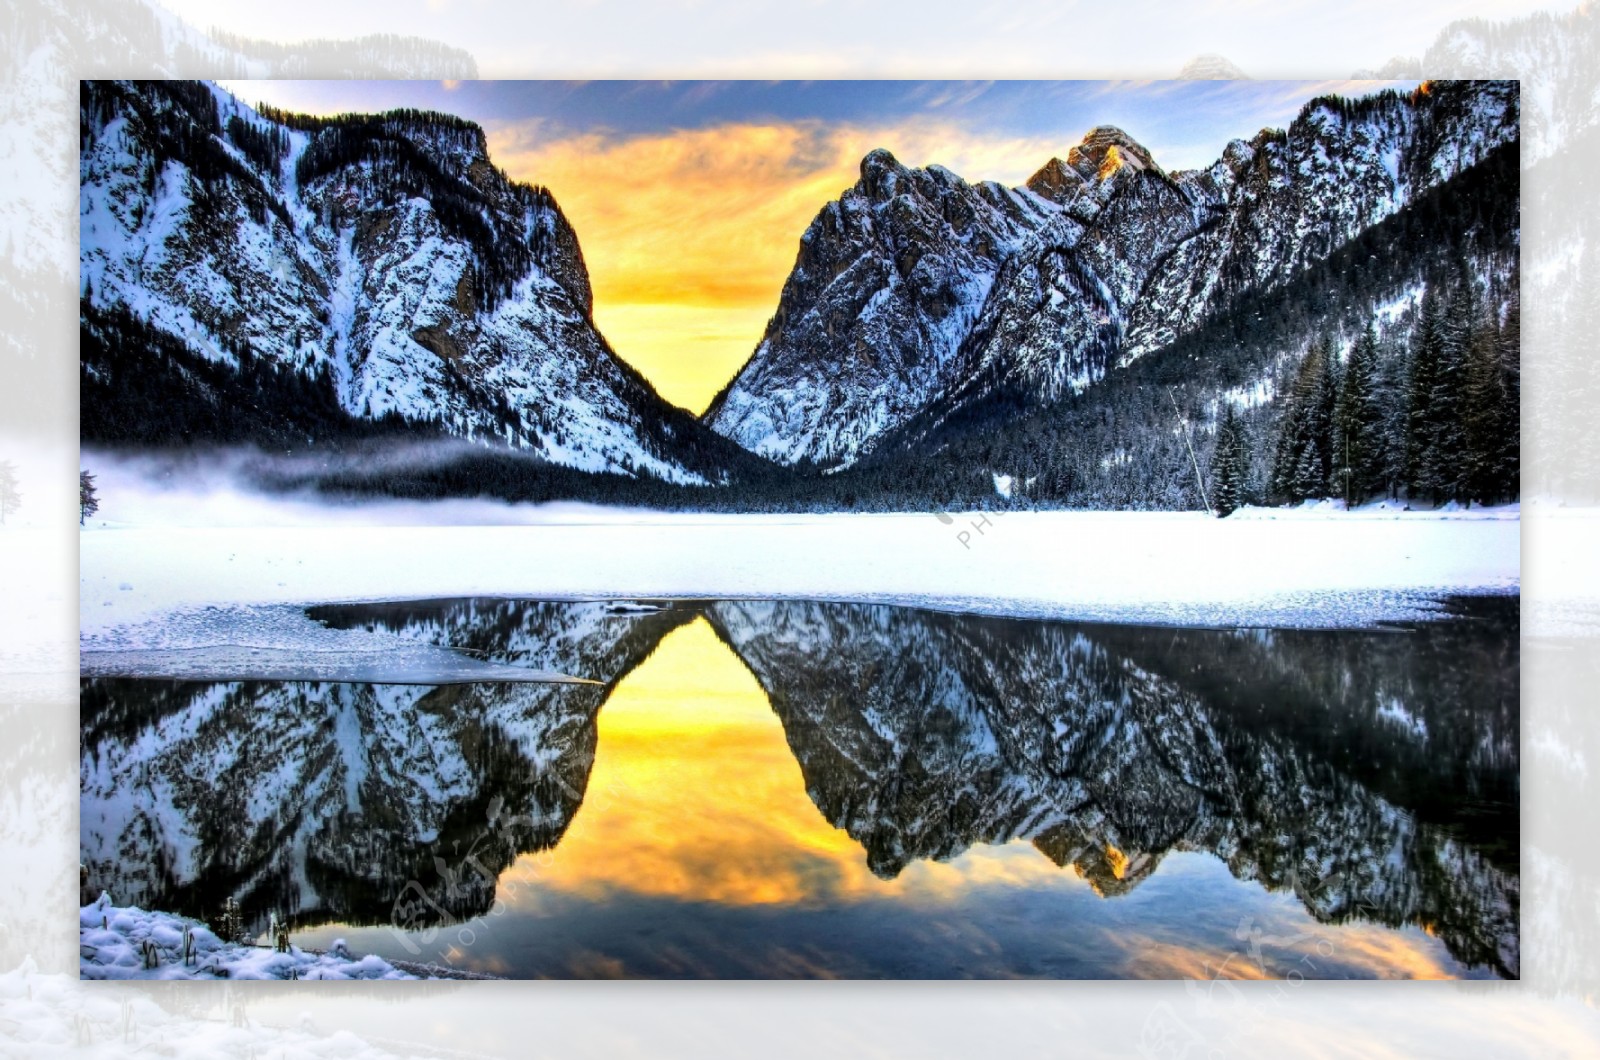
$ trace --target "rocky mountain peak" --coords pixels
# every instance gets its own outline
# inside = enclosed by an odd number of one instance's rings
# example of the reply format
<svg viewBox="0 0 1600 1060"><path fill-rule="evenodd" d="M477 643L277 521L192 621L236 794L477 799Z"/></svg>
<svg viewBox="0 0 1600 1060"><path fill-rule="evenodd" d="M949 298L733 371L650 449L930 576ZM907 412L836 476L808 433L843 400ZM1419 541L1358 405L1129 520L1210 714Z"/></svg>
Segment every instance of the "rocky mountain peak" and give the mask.
<svg viewBox="0 0 1600 1060"><path fill-rule="evenodd" d="M1186 63L1177 76L1181 80L1247 80L1251 78L1241 68L1224 56L1213 53L1206 53L1198 56Z"/></svg>
<svg viewBox="0 0 1600 1060"><path fill-rule="evenodd" d="M894 195L900 178L906 174L907 170L888 149L876 148L864 156L860 164L861 187L875 199L886 199Z"/></svg>
<svg viewBox="0 0 1600 1060"><path fill-rule="evenodd" d="M1080 143L1069 150L1066 163L1083 177L1092 180L1104 180L1124 167L1161 172L1148 150L1117 126L1103 125L1090 130Z"/></svg>
<svg viewBox="0 0 1600 1060"><path fill-rule="evenodd" d="M690 451L708 441L736 460L743 456L668 404L612 352L592 320L592 290L577 237L547 188L510 180L489 158L483 129L465 118L414 110L318 117L248 107L206 82L90 82L81 90L80 270L84 280L84 408L101 411L81 428L89 441L165 444L174 430L209 441L282 437L299 445L370 433L378 425L422 437L451 436L509 448L539 463L583 471L699 483L725 471L722 458L703 465ZM255 420L208 421L206 409L237 403L227 394L265 385L268 397L243 403ZM121 371L145 380L144 404L132 403L107 381ZM303 394L272 379L304 379ZM208 392L191 381L196 372L208 373ZM169 357L139 352L169 347Z"/></svg>
<svg viewBox="0 0 1600 1060"><path fill-rule="evenodd" d="M1294 124L1230 142L1211 166L1168 174L1139 141L1114 124L1094 127L1062 157L1051 158L1018 189L964 181L935 166L911 170L880 149L861 160L862 183L822 210L808 231L772 325L749 361L705 415L713 430L773 460L833 468L852 465L884 444L904 454L989 400L1049 403L1097 385L1141 357L1169 346L1247 293L1277 287L1518 137L1516 86L1511 82L1434 82L1426 92L1312 100Z"/></svg>
<svg viewBox="0 0 1600 1060"><path fill-rule="evenodd" d="M1083 187L1084 179L1080 173L1058 157L1053 157L1027 180L1026 187L1042 197L1059 204L1065 204Z"/></svg>

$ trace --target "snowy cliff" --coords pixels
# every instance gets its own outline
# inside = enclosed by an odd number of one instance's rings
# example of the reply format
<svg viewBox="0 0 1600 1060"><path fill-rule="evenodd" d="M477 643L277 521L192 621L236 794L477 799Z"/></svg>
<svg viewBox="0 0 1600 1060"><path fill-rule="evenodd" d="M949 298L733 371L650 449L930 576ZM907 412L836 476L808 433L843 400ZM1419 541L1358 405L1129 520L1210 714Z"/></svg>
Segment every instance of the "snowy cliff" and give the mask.
<svg viewBox="0 0 1600 1060"><path fill-rule="evenodd" d="M192 439L196 421L163 425L159 409L200 395L247 425L252 440L316 442L366 425L499 442L560 466L691 482L712 481L720 470L687 444L703 430L614 355L592 321L590 284L576 235L547 190L510 180L490 163L481 128L451 116L412 111L316 118L253 110L219 89L200 82L84 82L81 91L80 262L86 343L83 361L85 435L107 441ZM254 393L272 408L256 409L240 396Z"/></svg>

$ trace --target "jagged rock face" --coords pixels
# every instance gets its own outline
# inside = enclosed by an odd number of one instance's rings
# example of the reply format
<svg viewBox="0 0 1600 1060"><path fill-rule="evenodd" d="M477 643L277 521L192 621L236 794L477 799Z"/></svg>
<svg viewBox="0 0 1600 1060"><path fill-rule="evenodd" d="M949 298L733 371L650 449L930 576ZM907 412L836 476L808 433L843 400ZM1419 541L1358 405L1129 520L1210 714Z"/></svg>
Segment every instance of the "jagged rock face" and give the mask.
<svg viewBox="0 0 1600 1060"><path fill-rule="evenodd" d="M1325 99L1308 104L1283 136L1262 134L1249 144L1234 142L1212 168L1183 176L1182 183L1213 208L1217 220L1172 247L1141 298L1129 307L1127 338L1119 357L1124 362L1162 348L1243 291L1275 288L1301 270L1324 259L1363 230L1393 214L1420 193L1443 183L1518 136L1518 92L1510 82L1435 83L1414 97L1376 96L1344 109Z"/></svg>
<svg viewBox="0 0 1600 1060"><path fill-rule="evenodd" d="M891 878L916 858L952 858L974 844L1027 839L1059 865L1072 866L1106 896L1125 894L1156 870L1168 850L1207 851L1226 863L1235 876L1293 892L1314 916L1333 923L1354 915L1392 926L1426 924L1464 961L1517 974L1519 882L1450 827L1422 820L1333 764L1326 756L1327 731L1370 733L1373 776L1461 767L1503 797L1507 775L1514 791L1515 751L1481 763L1429 762L1428 751L1406 745L1428 737L1395 718L1434 717L1464 726L1455 743L1515 744L1515 719L1494 696L1462 719L1466 698L1445 694L1433 708L1421 703L1403 670L1377 680L1360 665L1370 657L1320 664L1326 644L1241 634L1195 633L1196 639L1235 640L1233 652L1275 678L1200 695L1183 678L1216 670L1178 654L1160 671L1147 668L1088 629L865 606L790 602L714 604L707 615L760 680L782 721L813 800L829 820L863 844L872 870ZM1237 711L1271 699L1287 674L1318 679L1316 702L1339 716L1316 733L1254 727ZM1346 703L1329 695L1339 687L1357 690Z"/></svg>
<svg viewBox="0 0 1600 1060"><path fill-rule="evenodd" d="M615 358L593 324L589 281L575 234L546 190L510 181L489 163L482 130L462 120L415 112L319 122L264 117L213 87L193 82L86 82L83 87L80 177L81 269L86 298L97 308L122 306L203 356L234 366L245 356L327 379L345 413L362 420L393 415L455 435L500 440L560 464L587 470L644 473L681 481L705 480L673 451L672 432L694 424L664 403L638 375Z"/></svg>
<svg viewBox="0 0 1600 1060"><path fill-rule="evenodd" d="M1032 196L990 184L970 185L943 168L907 169L882 149L865 156L857 185L822 210L803 236L795 267L785 285L777 312L752 360L708 408L703 421L749 450L785 463L809 460L825 464L849 462L878 434L901 423L948 381L948 368L987 297L1000 263L1044 217L1049 205Z"/></svg>
<svg viewBox="0 0 1600 1060"><path fill-rule="evenodd" d="M1207 169L1169 174L1127 133L1110 125L1093 129L1062 158L1051 159L1019 190L964 184L940 170L904 171L869 155L860 185L823 211L806 235L799 260L769 334L705 417L715 430L784 463L852 464L904 424L906 445L965 406L1003 389L1029 401L1046 402L1093 385L1117 367L1163 348L1248 292L1275 288L1431 189L1518 137L1518 94L1511 82L1434 82L1408 97L1393 92L1351 102L1325 98L1309 103L1288 130L1231 143ZM988 203L1017 203L1004 231L973 255L971 235L957 227L919 226L912 242L938 253L940 289L963 290L958 313L945 312L945 300L898 299L885 327L875 327L904 229L871 214L874 227L840 225L879 187L893 202L913 200L909 190L936 185ZM927 369L925 335L939 334L937 369ZM877 404L864 396L887 386L893 399Z"/></svg>
<svg viewBox="0 0 1600 1060"><path fill-rule="evenodd" d="M218 912L219 894L235 894L258 929L272 912L304 923L332 919L413 927L479 915L492 904L496 877L520 854L555 845L581 803L595 752L595 714L616 682L646 656L685 613L618 614L603 604L521 605L502 601L393 607L361 621L419 640L477 651L499 662L584 674L602 685L494 684L439 686L246 682L158 685L140 681L87 680L83 696L80 843L91 890L107 889L143 907ZM333 625L357 624L340 608L326 608L318 616Z"/></svg>

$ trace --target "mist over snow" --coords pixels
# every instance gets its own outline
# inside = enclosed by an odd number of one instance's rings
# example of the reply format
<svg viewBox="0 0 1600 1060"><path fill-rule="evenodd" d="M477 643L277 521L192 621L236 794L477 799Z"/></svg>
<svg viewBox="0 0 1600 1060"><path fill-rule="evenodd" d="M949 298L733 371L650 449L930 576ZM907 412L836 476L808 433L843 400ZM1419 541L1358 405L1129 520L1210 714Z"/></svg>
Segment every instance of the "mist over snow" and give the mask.
<svg viewBox="0 0 1600 1060"><path fill-rule="evenodd" d="M303 484L316 477L358 470L365 473L439 467L483 449L466 442L446 440L431 442L398 442L357 452L272 453L253 448L229 448L157 453L85 448L80 466L95 476L100 512L86 522L86 529L173 527L456 526L518 525L566 521L603 511L618 514L626 511L573 502L522 504L482 498L410 500L332 495Z"/></svg>

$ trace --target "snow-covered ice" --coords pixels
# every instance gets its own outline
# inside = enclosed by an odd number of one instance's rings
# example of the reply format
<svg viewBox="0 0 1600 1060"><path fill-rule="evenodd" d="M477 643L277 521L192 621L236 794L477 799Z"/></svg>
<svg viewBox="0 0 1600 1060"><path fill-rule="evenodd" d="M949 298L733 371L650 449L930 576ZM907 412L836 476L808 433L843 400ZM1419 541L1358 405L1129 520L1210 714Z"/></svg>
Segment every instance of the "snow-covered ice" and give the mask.
<svg viewBox="0 0 1600 1060"><path fill-rule="evenodd" d="M247 525L229 525L234 496L188 496L173 508L183 525L162 525L158 506L128 502L136 522L94 524L80 535L80 632L85 650L172 648L241 640L215 636L219 606L246 608L246 628L274 606L478 595L560 599L740 598L765 597L888 602L982 613L1168 624L1351 627L1427 616L1444 595L1519 591L1519 509L1418 512L1379 505L1347 513L1331 502L1294 509L1245 509L1222 521L1199 512L1059 512L779 515L692 514L603 509L580 505L515 506L488 502L396 503L328 510L299 501L252 500ZM256 647L301 647L296 638L272 635Z"/></svg>
<svg viewBox="0 0 1600 1060"><path fill-rule="evenodd" d="M189 680L349 681L431 685L482 682L583 682L587 679L552 671L482 660L446 647L420 643L390 634L354 629L332 629L310 619L300 607L279 605L260 607L212 606L166 615L157 632L147 629L133 635L123 629L104 630L80 637L80 673L84 676L158 677ZM118 592L131 591L130 583L119 583Z"/></svg>
<svg viewBox="0 0 1600 1060"><path fill-rule="evenodd" d="M354 957L338 944L328 953L311 952L291 945L287 953L266 947L224 941L199 922L165 913L116 906L108 895L80 909L80 977L84 979L151 979L174 980L219 979L414 979L418 977L374 955Z"/></svg>

